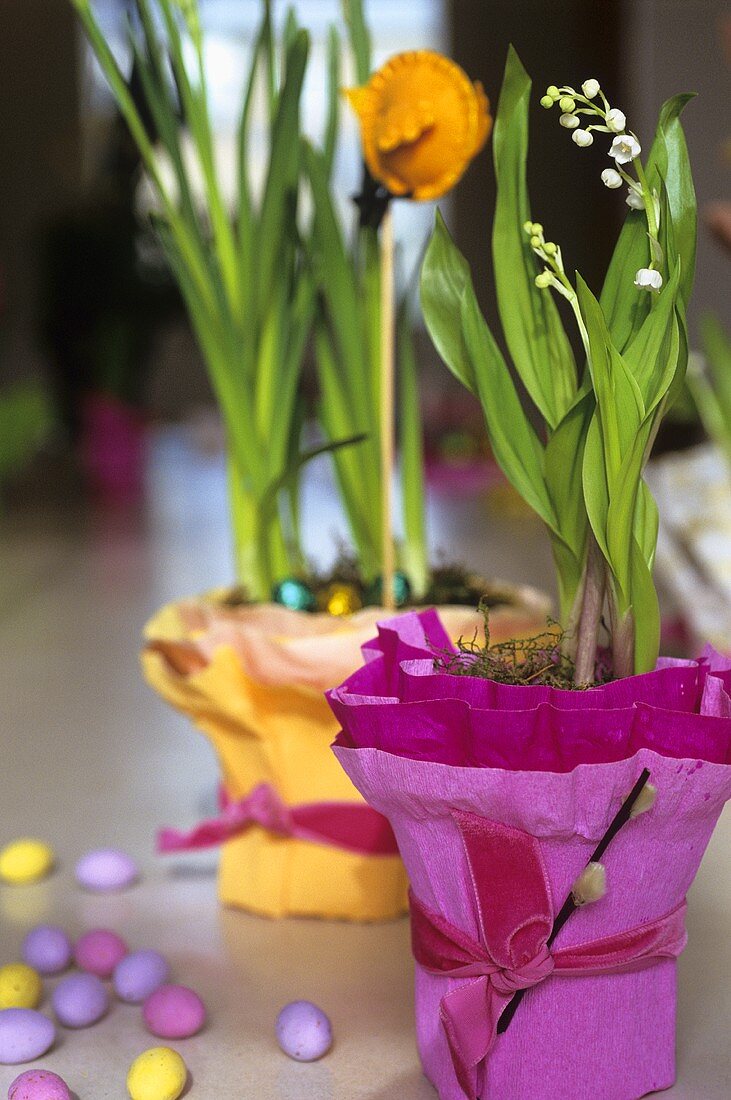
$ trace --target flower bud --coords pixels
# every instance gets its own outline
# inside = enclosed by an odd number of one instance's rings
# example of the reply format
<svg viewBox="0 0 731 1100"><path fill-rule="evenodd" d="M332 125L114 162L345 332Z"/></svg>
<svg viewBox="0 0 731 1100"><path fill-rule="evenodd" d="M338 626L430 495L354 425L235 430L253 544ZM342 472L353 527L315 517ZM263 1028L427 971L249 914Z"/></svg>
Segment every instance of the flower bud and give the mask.
<svg viewBox="0 0 731 1100"><path fill-rule="evenodd" d="M541 223L534 222L536 223L532 223L532 231L533 235L543 235L543 227Z"/></svg>
<svg viewBox="0 0 731 1100"><path fill-rule="evenodd" d="M633 188L629 188L627 197L626 198L626 203L632 210L640 210L644 209L645 205L642 195Z"/></svg>
<svg viewBox="0 0 731 1100"><path fill-rule="evenodd" d="M540 236L533 235L530 240L531 247L535 249L542 247L542 242Z"/></svg>
<svg viewBox="0 0 731 1100"><path fill-rule="evenodd" d="M626 125L626 116L622 111L616 108L611 108L606 115L606 124L612 132L619 134L624 132Z"/></svg>
<svg viewBox="0 0 731 1100"><path fill-rule="evenodd" d="M587 130L577 129L572 134L572 139L579 147L584 148L593 144L594 139L592 133Z"/></svg>
<svg viewBox="0 0 731 1100"><path fill-rule="evenodd" d="M554 101L550 95L544 95L540 100L541 106L547 109L552 108Z"/></svg>
<svg viewBox="0 0 731 1100"><path fill-rule="evenodd" d="M608 168L601 173L601 178L606 187L613 189L621 187L623 182L620 174L616 169Z"/></svg>
<svg viewBox="0 0 731 1100"><path fill-rule="evenodd" d="M551 286L553 281L553 275L548 271L544 271L535 277L535 285L540 289L545 289Z"/></svg>
<svg viewBox="0 0 731 1100"><path fill-rule="evenodd" d="M560 98L560 93L558 87L554 85L549 85L545 93L555 101Z"/></svg>
<svg viewBox="0 0 731 1100"><path fill-rule="evenodd" d="M562 96L559 101L559 105L563 113L564 112L573 112L576 106L575 101L571 96Z"/></svg>
<svg viewBox="0 0 731 1100"><path fill-rule="evenodd" d="M523 223L523 227L524 232L530 236L533 232L533 223L529 220Z"/></svg>
<svg viewBox="0 0 731 1100"><path fill-rule="evenodd" d="M561 126L568 129L576 129L580 124L580 120L577 115L569 113L562 113L559 120Z"/></svg>
<svg viewBox="0 0 731 1100"><path fill-rule="evenodd" d="M643 268L637 271L634 282L636 287L650 291L659 291L663 284L662 275L656 270L647 268Z"/></svg>
<svg viewBox="0 0 731 1100"><path fill-rule="evenodd" d="M547 255L552 256L557 253L557 245L553 242L545 242L543 246L543 250Z"/></svg>
<svg viewBox="0 0 731 1100"><path fill-rule="evenodd" d="M600 90L600 84L596 79L592 78L582 83L582 90L584 95L589 99L594 99L598 94Z"/></svg>

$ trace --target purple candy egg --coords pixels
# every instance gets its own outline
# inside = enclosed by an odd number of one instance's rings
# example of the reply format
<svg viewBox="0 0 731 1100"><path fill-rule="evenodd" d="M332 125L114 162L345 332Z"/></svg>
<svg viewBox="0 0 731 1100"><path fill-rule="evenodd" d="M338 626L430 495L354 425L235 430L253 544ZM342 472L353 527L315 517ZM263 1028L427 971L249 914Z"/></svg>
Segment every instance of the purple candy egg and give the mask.
<svg viewBox="0 0 731 1100"><path fill-rule="evenodd" d="M199 996L192 990L184 986L168 984L160 987L146 1000L143 1009L143 1017L146 1025L153 1035L166 1039L181 1039L191 1037L201 1030L206 1020L206 1012L205 1007Z"/></svg>
<svg viewBox="0 0 731 1100"><path fill-rule="evenodd" d="M306 1001L297 1001L289 1004L280 1011L276 1024L276 1035L280 1047L289 1057L302 1062L310 1062L319 1059L331 1049L333 1039L331 1023L326 1014L313 1003Z"/></svg>
<svg viewBox="0 0 731 1100"><path fill-rule="evenodd" d="M10 1008L0 1011L0 1064L14 1065L35 1060L45 1054L55 1042L55 1028L51 1020L37 1011L20 1008Z"/></svg>
<svg viewBox="0 0 731 1100"><path fill-rule="evenodd" d="M170 971L168 962L159 952L152 950L140 950L127 955L115 968L113 976L113 984L119 999L129 1003L141 1003L167 981Z"/></svg>
<svg viewBox="0 0 731 1100"><path fill-rule="evenodd" d="M72 958L72 946L69 938L62 928L50 925L40 925L30 931L25 937L22 947L22 957L25 962L43 975L53 975L61 972L69 966Z"/></svg>
<svg viewBox="0 0 731 1100"><path fill-rule="evenodd" d="M128 948L124 940L113 931L106 929L94 929L81 936L76 943L74 949L74 956L77 966L82 970L105 979L111 977L116 967L128 953Z"/></svg>
<svg viewBox="0 0 731 1100"><path fill-rule="evenodd" d="M130 886L139 878L139 870L135 860L119 849L109 848L93 850L87 853L78 861L75 870L76 881L83 887L96 892L107 892L120 890Z"/></svg>
<svg viewBox="0 0 731 1100"><path fill-rule="evenodd" d="M97 976L89 973L79 973L70 975L60 981L52 995L52 1005L60 1024L70 1028L84 1028L92 1025L101 1019L109 1008L109 998L105 986Z"/></svg>
<svg viewBox="0 0 731 1100"><path fill-rule="evenodd" d="M23 1073L14 1080L9 1087L8 1100L71 1100L71 1093L65 1082L56 1074L46 1070L31 1070Z"/></svg>

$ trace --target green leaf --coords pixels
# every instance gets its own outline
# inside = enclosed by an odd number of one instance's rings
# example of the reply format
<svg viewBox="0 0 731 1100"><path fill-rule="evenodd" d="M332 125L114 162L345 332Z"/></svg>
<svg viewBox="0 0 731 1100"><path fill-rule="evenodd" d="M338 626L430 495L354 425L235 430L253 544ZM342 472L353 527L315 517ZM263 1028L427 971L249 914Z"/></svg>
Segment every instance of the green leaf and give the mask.
<svg viewBox="0 0 731 1100"><path fill-rule="evenodd" d="M523 226L530 216L526 177L528 142L528 112L531 82L514 49L510 46L496 117L493 147L497 187L497 197L493 229L492 250L498 306L506 341L515 367L531 398L549 426L555 428L571 405L577 388L577 368L571 347L552 297L535 286L536 262Z"/></svg>
<svg viewBox="0 0 731 1100"><path fill-rule="evenodd" d="M476 383L477 394L482 404L491 445L496 459L507 477L523 498L553 530L557 531L557 521L545 484L543 449L522 407L505 361L479 309L470 279L463 293L459 315L467 352Z"/></svg>
<svg viewBox="0 0 731 1100"><path fill-rule="evenodd" d="M636 674L652 671L656 665L660 642L660 612L657 594L651 571L639 546L635 543L631 559L631 582L632 600L631 609L635 626L635 653L634 666Z"/></svg>
<svg viewBox="0 0 731 1100"><path fill-rule="evenodd" d="M300 101L309 52L309 35L301 29L287 52L286 71L272 126L270 158L256 237L257 274L259 315L265 310L272 291L273 282L279 276L278 265L283 239L293 232L292 204L291 197L297 193L300 165Z"/></svg>
<svg viewBox="0 0 731 1100"><path fill-rule="evenodd" d="M472 393L477 393L477 380L464 340L461 315L461 303L467 287L473 286L469 266L450 236L441 214L437 209L434 230L427 247L421 271L420 290L421 309L427 329L440 356L453 374Z"/></svg>
<svg viewBox="0 0 731 1100"><path fill-rule="evenodd" d="M646 166L646 174L650 187L660 190L663 184L666 188L677 254L681 258L682 271L680 293L683 302L687 307L692 287L695 264L697 221L695 196L689 160L680 115L692 95L678 95L668 100L662 108L654 140ZM646 233L647 225L644 211L629 210L608 269L600 299L615 346L621 353L639 330L651 307L651 296L633 286L634 272L647 265L649 252Z"/></svg>
<svg viewBox="0 0 731 1100"><path fill-rule="evenodd" d="M426 531L423 437L419 395L418 367L413 338L412 323L408 303L404 302L399 310L397 331L398 355L400 465L404 536L402 551L402 565L412 585L414 595L419 599L427 590L429 570Z"/></svg>
<svg viewBox="0 0 731 1100"><path fill-rule="evenodd" d="M371 37L365 20L362 0L342 0L343 16L348 30L351 48L355 59L357 80L360 85L367 83L371 72Z"/></svg>

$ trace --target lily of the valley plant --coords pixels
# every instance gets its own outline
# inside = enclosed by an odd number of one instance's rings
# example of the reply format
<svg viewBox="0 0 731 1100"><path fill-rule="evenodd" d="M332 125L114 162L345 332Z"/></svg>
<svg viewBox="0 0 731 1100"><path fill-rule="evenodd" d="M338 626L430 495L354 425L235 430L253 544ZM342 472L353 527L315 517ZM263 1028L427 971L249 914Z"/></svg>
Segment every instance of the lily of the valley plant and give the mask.
<svg viewBox="0 0 731 1100"><path fill-rule="evenodd" d="M291 13L280 41L274 40L270 4L266 3L245 86L238 135L238 168L234 209L229 210L216 162L214 132L204 62L204 41L197 0L135 0L136 22L129 25L128 40L155 133L149 131L97 21L90 0L71 0L136 144L155 199L157 229L180 288L218 400L227 433L232 517L239 579L251 599L268 599L275 583L302 567L297 530L296 475L305 457L298 452L302 416L298 396L303 357L314 314L316 291L301 252L298 228L298 201L301 160L300 98L309 54L309 38ZM259 82L265 85L268 117L268 161L260 199L252 186L249 134L253 102ZM204 189L204 202L199 203L189 160L184 155L184 137L191 141ZM328 125L328 145L333 146L333 120Z"/></svg>
<svg viewBox="0 0 731 1100"><path fill-rule="evenodd" d="M652 575L658 528L657 508L642 477L662 417L682 385L687 365L686 310L693 280L696 242L696 204L680 115L690 96L674 96L662 108L654 140L647 157L621 110L610 105L596 79L586 80L580 89L550 86L540 103L560 109L560 122L580 150L606 139L609 164L600 177L609 188L626 187L629 210L598 297L577 272L572 278L568 254L532 216L526 182L530 80L511 47L496 116L494 147L497 194L492 241L494 276L503 333L514 369L534 407L530 412L522 405L509 367L478 306L469 270L439 216L422 271L422 309L435 345L451 370L481 401L494 453L509 480L545 523L549 533L558 580L564 639L579 684L594 680L602 628L608 628L614 676L646 671L655 666L659 645L659 610ZM583 346L582 360L576 360L553 295L567 300Z"/></svg>

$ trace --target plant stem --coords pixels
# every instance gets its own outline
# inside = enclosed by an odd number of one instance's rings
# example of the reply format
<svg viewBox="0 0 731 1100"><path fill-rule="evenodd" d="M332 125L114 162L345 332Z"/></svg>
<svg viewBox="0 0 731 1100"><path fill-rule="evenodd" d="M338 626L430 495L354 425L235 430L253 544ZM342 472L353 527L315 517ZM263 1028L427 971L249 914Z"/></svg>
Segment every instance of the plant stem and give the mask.
<svg viewBox="0 0 731 1100"><path fill-rule="evenodd" d="M380 273L381 277L380 342L380 375L379 398L381 481L382 505L381 512L382 534L382 605L389 611L395 611L394 575L395 571L395 550L393 532L394 415L395 395L395 376L394 243L392 206L388 204L381 227Z"/></svg>
<svg viewBox="0 0 731 1100"><path fill-rule="evenodd" d="M606 574L604 561L593 533L588 534L587 560L585 571L580 613L578 622L575 673L574 679L577 684L592 682L595 677L598 634L605 597L606 583Z"/></svg>

